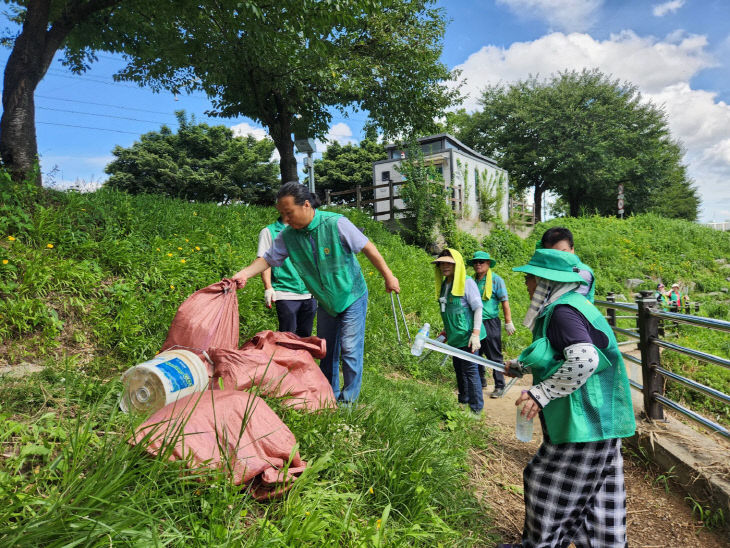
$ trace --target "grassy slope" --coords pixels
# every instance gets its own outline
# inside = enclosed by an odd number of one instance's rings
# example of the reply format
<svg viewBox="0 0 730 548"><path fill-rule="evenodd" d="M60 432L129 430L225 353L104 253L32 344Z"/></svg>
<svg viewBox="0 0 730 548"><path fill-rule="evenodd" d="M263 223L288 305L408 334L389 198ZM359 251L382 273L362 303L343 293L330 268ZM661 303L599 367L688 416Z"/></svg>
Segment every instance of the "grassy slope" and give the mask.
<svg viewBox="0 0 730 548"><path fill-rule="evenodd" d="M483 432L472 430L458 412L451 391L452 375L433 358L419 363L395 342L389 299L380 279L366 260L362 264L370 289L366 346L366 379L363 396L369 410L323 416L304 415L279 409L299 440L303 456L313 464L294 495L279 503L260 505L230 488L223 478L213 478L202 484L180 479L179 471L143 457L122 443L130 420L115 412L119 372L155 354L179 303L192 291L235 272L254 257L258 230L274 218L274 209L191 204L154 197L132 197L104 191L92 195L50 194L34 212L31 222L0 236L0 295L0 361L16 365L24 361L48 366L43 373L23 380L0 379L0 490L7 503L0 511L0 523L13 524L14 529L0 528L0 540L44 544L88 537L89 543L153 541L213 545L231 542L283 545L297 537L311 544L329 543L354 545L375 542L455 545L485 542L484 508L465 489L466 447L488 443ZM730 236L684 222L644 216L622 221L598 218L563 220L575 233L577 253L597 270L599 296L609 289L629 295L622 282L629 277L660 276L666 281L695 281L704 292L721 289L724 278L715 258L730 257ZM376 243L401 282L403 303L412 332L425 321L439 326L429 257L358 213L346 213ZM504 231L494 231L484 245L499 261L495 270L506 279L515 319L523 317L527 302L522 277L509 269L527 260L537 237L524 241ZM275 327L275 315L264 307L258 279L239 293L242 341L261 330ZM730 379L724 370L679 359L672 366L690 370L697 379L730 393ZM680 327L680 341L693 340L693 346L728 357L728 338ZM523 328L505 341L505 353L513 357L529 342L530 334ZM728 306L714 301L704 308L710 314L728 319Z"/></svg>
<svg viewBox="0 0 730 548"><path fill-rule="evenodd" d="M99 192L92 195L48 194L25 228L2 235L0 294L0 354L5 364L36 363L46 366L43 372L20 380L0 377L0 497L0 544L49 545L78 541L83 544L120 543L199 545L289 545L293 542L315 545L357 545L376 544L467 545L489 543L485 509L466 488L466 449L488 443L485 431L472 429L451 395L451 377L433 358L419 364L395 341L389 302L380 278L366 260L363 265L370 292L363 409L316 415L300 414L270 402L297 436L302 456L312 465L287 500L258 504L217 476L200 484L179 468L146 457L124 443L135 421L117 412L120 372L158 351L178 305L194 290L230 275L254 258L259 228L276 218L274 209L190 204L174 200ZM436 323L431 270L426 277L412 265L427 264L429 257L365 218L354 216L400 277L412 332L421 321ZM264 307L260 280L254 280L239 296L242 340L276 325L275 314ZM417 382L404 372L437 382Z"/></svg>

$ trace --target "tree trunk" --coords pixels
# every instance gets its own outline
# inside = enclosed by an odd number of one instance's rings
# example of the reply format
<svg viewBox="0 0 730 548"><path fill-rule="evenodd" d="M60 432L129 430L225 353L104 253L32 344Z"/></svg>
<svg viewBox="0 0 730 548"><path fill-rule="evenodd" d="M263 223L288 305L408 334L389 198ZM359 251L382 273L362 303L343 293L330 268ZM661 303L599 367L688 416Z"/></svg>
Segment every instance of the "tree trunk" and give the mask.
<svg viewBox="0 0 730 548"><path fill-rule="evenodd" d="M281 184L291 181L298 181L297 164L294 154L294 142L292 136L292 129L288 117L285 112L280 112L276 117L275 122L268 125L269 133L273 140L280 156L280 168Z"/></svg>
<svg viewBox="0 0 730 548"><path fill-rule="evenodd" d="M30 2L21 33L16 40L5 69L2 99L3 112L0 121L0 155L5 166L15 181L23 180L32 171L37 160L37 144L35 126L34 92L38 84L47 71L56 49L49 56L46 30L48 25L50 2ZM41 182L40 171L35 180L40 187Z"/></svg>
<svg viewBox="0 0 730 548"><path fill-rule="evenodd" d="M23 180L34 169L38 156L35 121L34 91L46 73L55 54L62 45L73 28L94 13L117 4L120 0L92 0L83 3L75 2L67 3L57 21L50 22L51 0L31 0L26 3L26 10L21 32L15 41L5 69L2 98L3 111L0 120L0 157L14 180ZM39 171L35 182L40 186L42 182Z"/></svg>
<svg viewBox="0 0 730 548"><path fill-rule="evenodd" d="M574 217L580 217L580 209L581 201L579 197L574 195L571 195L568 200L569 204L569 216Z"/></svg>
<svg viewBox="0 0 730 548"><path fill-rule="evenodd" d="M533 199L534 203L534 209L535 223L538 223L542 221L542 198L543 190L540 184L534 184L534 195Z"/></svg>

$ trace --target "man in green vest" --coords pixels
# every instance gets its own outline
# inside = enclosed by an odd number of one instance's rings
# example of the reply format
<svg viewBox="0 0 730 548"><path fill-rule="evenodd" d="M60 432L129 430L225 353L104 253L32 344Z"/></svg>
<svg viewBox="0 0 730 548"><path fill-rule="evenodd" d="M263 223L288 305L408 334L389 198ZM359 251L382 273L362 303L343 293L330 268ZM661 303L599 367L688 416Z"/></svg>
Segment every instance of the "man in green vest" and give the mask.
<svg viewBox="0 0 730 548"><path fill-rule="evenodd" d="M499 316L499 307L502 307L505 320L505 329L508 335L515 334L515 328L512 322L507 290L503 279L491 269L497 263L487 252L477 251L467 263L474 268L475 274L474 278L483 301L482 320L487 335L481 342L479 354L494 362L503 363L501 331L501 324ZM494 391L490 394L490 398L498 398L503 395L505 386L504 375L500 372L493 369L493 377L495 384ZM486 367L479 364L479 371L482 387L486 387Z"/></svg>
<svg viewBox="0 0 730 548"><path fill-rule="evenodd" d="M530 304L523 324L533 331L533 342L516 361L532 373L534 386L522 392L515 404L524 404L521 414L529 420L539 414L543 429L543 443L524 471L525 523L520 546L530 547L567 546L572 543L577 546L610 547L626 546L625 491L621 451L621 438L632 436L636 428L627 374L613 331L600 311L575 289L586 283L580 274L579 259L572 253L549 249L537 249L528 264L512 269L526 274L525 282L530 298ZM512 363L507 366L507 374L511 374Z"/></svg>
<svg viewBox="0 0 730 548"><path fill-rule="evenodd" d="M265 290L264 294L266 303L269 308L275 303L279 327L279 331L294 333L302 338L311 336L314 318L317 308L317 302L308 291L304 283L289 259L287 258L282 265L265 270L261 275ZM280 219L260 230L257 257L263 257L268 252L277 236L287 226Z"/></svg>
<svg viewBox="0 0 730 548"><path fill-rule="evenodd" d="M362 380L365 324L368 292L360 267L355 255L361 251L384 278L386 291L400 293L399 280L394 276L376 247L345 217L339 214L317 210L320 200L305 187L297 182L289 182L282 185L277 195L277 208L286 226L275 238L270 250L233 276L239 288L243 288L248 279L259 274L271 266L281 266L288 256L310 294L318 301L317 336L326 340L327 355L320 362L320 368L331 383L335 397L344 404L352 403L359 397ZM341 357L344 385L340 390L339 371Z"/></svg>
<svg viewBox="0 0 730 548"><path fill-rule="evenodd" d="M552 249L569 252L575 254L573 233L569 229L562 227L553 227L545 231L538 246L539 248ZM578 288L577 292L585 296L592 303L594 302L595 288L595 275L592 268L579 260L578 266L580 275L587 283Z"/></svg>

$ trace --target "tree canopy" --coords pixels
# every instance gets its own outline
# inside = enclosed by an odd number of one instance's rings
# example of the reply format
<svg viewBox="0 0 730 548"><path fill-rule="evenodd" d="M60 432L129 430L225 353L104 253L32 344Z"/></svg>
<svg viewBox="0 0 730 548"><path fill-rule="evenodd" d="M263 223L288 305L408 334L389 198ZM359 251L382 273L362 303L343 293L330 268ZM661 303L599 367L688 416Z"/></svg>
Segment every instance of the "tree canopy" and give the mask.
<svg viewBox="0 0 730 548"><path fill-rule="evenodd" d="M358 185L368 187L373 185L373 162L387 158L383 144L377 143L374 133L370 134L358 144L352 144L342 145L335 141L328 145L321 158L314 161L315 185L318 194L323 196L326 190L334 191L354 189ZM354 196L344 197L346 202L355 202Z"/></svg>
<svg viewBox="0 0 730 548"><path fill-rule="evenodd" d="M116 158L104 169L110 176L106 185L135 194L151 193L199 201L225 202L238 200L256 204L269 205L274 203L278 178L276 164L270 160L275 144L269 139L256 140L253 136L235 137L230 129L224 126L211 126L188 121L183 112L177 112L179 127L177 134L164 125L159 132L146 133L129 148L115 147L113 154Z"/></svg>
<svg viewBox="0 0 730 548"><path fill-rule="evenodd" d="M463 112L451 116L446 123L459 128L456 135L464 142L482 153L496 158L510 174L510 184L518 193L533 187L536 216L540 219L542 194L549 189L567 204L570 216L576 216L583 211L605 215L616 214L618 185L624 185L625 214L660 211L670 216L696 220L699 201L696 189L687 177L679 145L671 139L663 111L643 99L635 86L611 80L597 70L561 73L546 80L532 78L507 86L492 86L485 89L480 100L482 110L470 115Z"/></svg>
<svg viewBox="0 0 730 548"><path fill-rule="evenodd" d="M329 128L334 112L367 111L371 121L387 134L398 134L433 128L434 118L453 102L457 93L442 84L452 76L446 66L439 61L445 24L441 10L431 8L432 0L284 0L274 3L256 2L255 17L236 0L222 0L201 10L181 10L173 25L148 24L128 36L112 35L109 43L130 44L123 48L130 62L119 77L147 84L158 89L204 89L214 105L214 114L231 117L245 116L261 123L267 128L279 151L281 180L297 179L292 136L323 138ZM144 39L144 48L136 47Z"/></svg>

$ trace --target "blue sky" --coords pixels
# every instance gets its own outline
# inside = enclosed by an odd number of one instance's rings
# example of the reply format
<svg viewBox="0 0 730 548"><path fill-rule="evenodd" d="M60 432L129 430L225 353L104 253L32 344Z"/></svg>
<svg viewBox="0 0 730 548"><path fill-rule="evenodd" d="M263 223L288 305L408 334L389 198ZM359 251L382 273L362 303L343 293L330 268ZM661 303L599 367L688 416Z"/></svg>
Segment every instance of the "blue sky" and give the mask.
<svg viewBox="0 0 730 548"><path fill-rule="evenodd" d="M613 77L636 84L646 99L664 107L673 137L681 141L685 151L685 162L703 197L700 221L730 220L730 73L727 62L730 57L730 0L441 0L439 4L451 20L447 30L442 60L451 68L461 68L466 108L474 110L479 90L490 83L515 81L537 74L546 77L560 70L596 67ZM115 145L130 146L143 132L157 130L163 122L175 128L174 110L183 109L201 121L224 123L240 132L266 133L255 123L244 118L233 120L209 119L203 114L210 104L202 94L175 97L168 93L155 94L130 83L114 83L111 77L122 61L101 53L99 62L83 76L72 75L56 61L36 92L39 152L45 177L59 185L98 183L106 177L103 170ZM362 137L363 113L356 113L348 119L335 118L328 138L344 142L356 142ZM0 57L4 66L9 50L1 50Z"/></svg>

